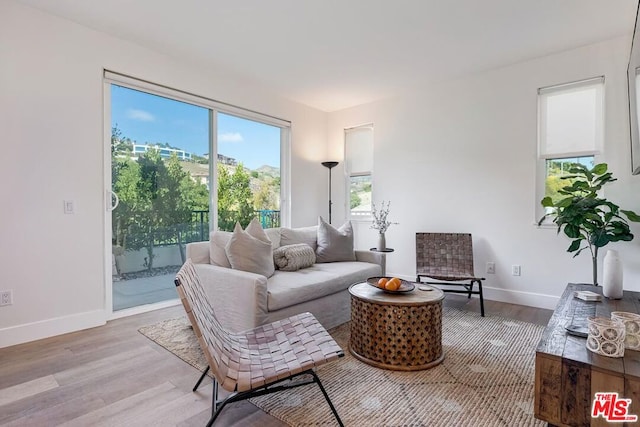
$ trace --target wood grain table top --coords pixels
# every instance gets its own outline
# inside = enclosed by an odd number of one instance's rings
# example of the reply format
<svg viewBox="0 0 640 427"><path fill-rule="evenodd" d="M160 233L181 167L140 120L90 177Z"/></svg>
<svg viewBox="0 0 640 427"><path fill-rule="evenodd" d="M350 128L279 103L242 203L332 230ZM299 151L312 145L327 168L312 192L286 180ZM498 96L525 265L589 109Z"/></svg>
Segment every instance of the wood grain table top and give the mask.
<svg viewBox="0 0 640 427"><path fill-rule="evenodd" d="M592 367L606 371L615 372L640 378L640 352L629 350L625 350L625 356L621 358L612 358L593 353L586 348L586 338L579 337L568 334L565 327L569 325L587 326L587 318L591 316L600 316L609 318L612 311L622 311L636 313L640 313L640 292L625 291L622 299L614 300L603 297L601 301L585 301L574 297L575 291L589 291L602 294L602 288L591 285L581 284L568 284L547 327L544 332L536 351L544 355L586 364Z"/></svg>

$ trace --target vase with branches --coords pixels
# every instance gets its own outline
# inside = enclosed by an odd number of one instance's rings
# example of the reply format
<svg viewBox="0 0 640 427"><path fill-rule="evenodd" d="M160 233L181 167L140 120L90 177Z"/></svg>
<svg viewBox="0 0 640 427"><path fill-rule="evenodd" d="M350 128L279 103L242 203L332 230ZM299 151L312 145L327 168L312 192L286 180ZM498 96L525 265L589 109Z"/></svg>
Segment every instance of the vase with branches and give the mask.
<svg viewBox="0 0 640 427"><path fill-rule="evenodd" d="M380 252L386 250L386 241L385 234L387 230L390 226L394 224L399 224L396 222L392 222L388 220L388 217L390 209L390 200L385 207L385 203L386 202L382 201L380 209L376 209L376 206L374 202L372 202L372 216L373 218L371 228L378 230L378 243L377 248Z"/></svg>
<svg viewBox="0 0 640 427"><path fill-rule="evenodd" d="M616 181L605 162L597 165L590 169L583 165L575 163L569 168L569 174L561 177L568 184L558 191L562 197L555 201L550 197L543 198L541 203L548 211L540 220L538 225L542 224L546 218L551 217L557 226L558 235L562 230L572 241L567 251L573 253L575 257L588 248L592 258L592 264L593 284L598 286L597 273L598 250L611 242L630 241L634 238L627 221L640 222L640 217L635 212L628 210L622 210L619 206L608 200L599 196L598 192L607 184Z"/></svg>

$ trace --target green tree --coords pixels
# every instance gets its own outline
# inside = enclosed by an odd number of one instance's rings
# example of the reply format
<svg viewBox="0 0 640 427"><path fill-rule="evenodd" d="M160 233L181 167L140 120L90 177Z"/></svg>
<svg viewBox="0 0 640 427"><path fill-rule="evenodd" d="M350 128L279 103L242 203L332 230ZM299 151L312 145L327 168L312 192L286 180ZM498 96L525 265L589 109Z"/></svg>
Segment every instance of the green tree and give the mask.
<svg viewBox="0 0 640 427"><path fill-rule="evenodd" d="M163 205L165 201L163 196L167 191L168 172L158 150L150 149L138 158L137 162L140 170L140 179L137 186L138 198L138 204L135 217L135 224L130 234L130 249L146 249L147 253L144 265L150 271L153 267L155 240L165 224Z"/></svg>
<svg viewBox="0 0 640 427"><path fill-rule="evenodd" d="M184 246L186 235L190 230L192 219L192 212L195 210L208 210L208 191L205 185L195 182L187 171L183 169L177 154L173 153L170 158L166 161L167 179L165 180L166 190L162 195L161 199L162 219L166 231L172 235L176 236L180 251L182 262L186 261L185 250Z"/></svg>
<svg viewBox="0 0 640 427"><path fill-rule="evenodd" d="M361 204L361 199L358 194L357 192L352 190L350 193L350 209L353 209Z"/></svg>
<svg viewBox="0 0 640 427"><path fill-rule="evenodd" d="M239 222L245 228L254 216L253 197L250 186L250 176L241 163L235 169L232 173L228 165L218 164L218 225L220 230L232 231L236 222Z"/></svg>
<svg viewBox="0 0 640 427"><path fill-rule="evenodd" d="M123 136L122 131L118 128L116 123L116 126L112 127L111 144L111 148L112 156L124 157L125 156L131 156L133 152L133 143L130 139Z"/></svg>

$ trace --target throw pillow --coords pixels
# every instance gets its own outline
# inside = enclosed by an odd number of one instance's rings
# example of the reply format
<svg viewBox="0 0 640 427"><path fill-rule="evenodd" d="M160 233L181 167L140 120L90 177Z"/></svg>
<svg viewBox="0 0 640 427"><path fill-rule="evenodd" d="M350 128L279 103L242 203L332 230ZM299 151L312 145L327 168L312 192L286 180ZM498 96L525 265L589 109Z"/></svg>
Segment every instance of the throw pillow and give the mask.
<svg viewBox="0 0 640 427"><path fill-rule="evenodd" d="M271 242L274 250L281 246L280 235L280 228L268 228L263 230Z"/></svg>
<svg viewBox="0 0 640 427"><path fill-rule="evenodd" d="M236 223L233 233L225 249L231 268L254 273L269 277L274 274L273 251L271 243L258 222L257 225L252 221L244 232L239 223Z"/></svg>
<svg viewBox="0 0 640 427"><path fill-rule="evenodd" d="M225 250L227 244L231 238L232 234L231 232L221 231L214 231L210 233L210 264L213 265L228 268L232 268Z"/></svg>
<svg viewBox="0 0 640 427"><path fill-rule="evenodd" d="M321 263L343 261L356 261L353 245L353 230L350 220L337 229L327 223L319 216L319 224L317 234L316 262Z"/></svg>
<svg viewBox="0 0 640 427"><path fill-rule="evenodd" d="M282 271L296 271L302 268L309 267L315 263L316 257L314 250L308 245L303 243L301 244L297 244L282 246L275 250L273 253L275 265Z"/></svg>
<svg viewBox="0 0 640 427"><path fill-rule="evenodd" d="M317 226L312 226L310 227L305 227L292 229L283 227L281 230L281 238L280 245L283 246L304 243L310 246L315 251L317 248Z"/></svg>
<svg viewBox="0 0 640 427"><path fill-rule="evenodd" d="M255 238L267 243L271 244L272 243L266 233L263 229L259 220L254 217L248 225L245 231L250 235ZM240 224L236 224L237 227ZM234 231L235 233L235 228Z"/></svg>

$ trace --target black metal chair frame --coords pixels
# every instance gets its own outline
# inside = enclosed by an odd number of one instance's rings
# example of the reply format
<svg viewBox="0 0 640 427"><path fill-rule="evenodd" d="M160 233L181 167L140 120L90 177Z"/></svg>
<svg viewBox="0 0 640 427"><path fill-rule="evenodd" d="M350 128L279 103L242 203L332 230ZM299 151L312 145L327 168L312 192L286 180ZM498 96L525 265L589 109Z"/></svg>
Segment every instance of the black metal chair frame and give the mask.
<svg viewBox="0 0 640 427"><path fill-rule="evenodd" d="M445 292L463 294L467 294L469 300L472 295L479 295L481 313L481 317L485 317L484 303L483 298L482 282L486 278L481 278L469 279L469 283L456 283L456 281L422 281L422 278L429 278L429 276L418 274L415 282L422 283L449 286L461 286L465 288L464 290L458 289L454 289L438 288ZM473 291L473 286L476 282L478 286L478 291ZM457 282L467 282L465 280Z"/></svg>
<svg viewBox="0 0 640 427"><path fill-rule="evenodd" d="M326 400L340 427L344 427L344 425L320 380L316 373L312 370L307 370L283 379L281 381L267 385L245 392L236 392L231 394L226 398L222 400L218 400L218 384L216 379L212 377L212 412L211 417L206 426L211 427L223 409L227 404L286 390L295 388L313 383L317 383ZM198 380L193 389L194 393L196 391L207 374L210 368L208 365ZM311 379L296 381L292 380L305 375L311 375ZM343 353L340 357L344 357Z"/></svg>

